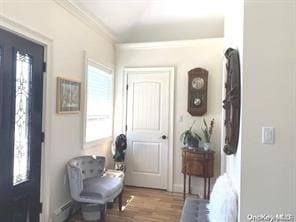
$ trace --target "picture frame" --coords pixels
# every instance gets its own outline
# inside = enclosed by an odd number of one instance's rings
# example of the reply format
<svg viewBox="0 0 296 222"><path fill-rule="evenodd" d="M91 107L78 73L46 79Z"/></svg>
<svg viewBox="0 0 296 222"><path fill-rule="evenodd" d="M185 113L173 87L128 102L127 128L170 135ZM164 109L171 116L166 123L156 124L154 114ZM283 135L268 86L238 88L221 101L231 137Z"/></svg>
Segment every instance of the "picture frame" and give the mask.
<svg viewBox="0 0 296 222"><path fill-rule="evenodd" d="M57 90L56 111L59 114L72 114L79 113L81 109L81 82L80 82L73 80L60 77L57 77L57 87L56 85Z"/></svg>

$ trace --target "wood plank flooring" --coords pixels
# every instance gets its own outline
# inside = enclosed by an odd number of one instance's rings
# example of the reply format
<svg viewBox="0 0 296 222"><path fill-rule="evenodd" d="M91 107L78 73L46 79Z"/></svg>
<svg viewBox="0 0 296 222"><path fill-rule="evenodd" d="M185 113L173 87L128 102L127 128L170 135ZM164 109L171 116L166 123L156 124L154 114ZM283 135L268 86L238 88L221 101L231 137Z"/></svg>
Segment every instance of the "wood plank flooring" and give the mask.
<svg viewBox="0 0 296 222"><path fill-rule="evenodd" d="M141 188L131 187L125 187L123 198L123 211L119 213L118 206L118 202L115 203L112 209L107 209L107 222L179 222L182 208L184 203L181 193L174 193L158 190ZM76 215L70 222L85 222L80 215Z"/></svg>

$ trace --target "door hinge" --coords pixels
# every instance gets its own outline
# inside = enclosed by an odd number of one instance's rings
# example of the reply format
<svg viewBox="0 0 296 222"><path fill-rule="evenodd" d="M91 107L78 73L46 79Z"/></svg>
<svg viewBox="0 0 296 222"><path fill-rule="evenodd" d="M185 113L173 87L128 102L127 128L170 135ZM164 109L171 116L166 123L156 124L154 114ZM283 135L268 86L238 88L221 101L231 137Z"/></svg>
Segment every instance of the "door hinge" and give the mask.
<svg viewBox="0 0 296 222"><path fill-rule="evenodd" d="M43 62L43 72L46 72L47 70L47 63L45 62Z"/></svg>
<svg viewBox="0 0 296 222"><path fill-rule="evenodd" d="M43 203L39 203L39 213L41 214L43 210Z"/></svg>
<svg viewBox="0 0 296 222"><path fill-rule="evenodd" d="M126 85L126 90L128 90L128 85Z"/></svg>
<svg viewBox="0 0 296 222"><path fill-rule="evenodd" d="M43 132L41 132L41 142L44 143L45 141L45 133Z"/></svg>
<svg viewBox="0 0 296 222"><path fill-rule="evenodd" d="M125 131L129 130L128 129L128 126L126 124L125 126Z"/></svg>

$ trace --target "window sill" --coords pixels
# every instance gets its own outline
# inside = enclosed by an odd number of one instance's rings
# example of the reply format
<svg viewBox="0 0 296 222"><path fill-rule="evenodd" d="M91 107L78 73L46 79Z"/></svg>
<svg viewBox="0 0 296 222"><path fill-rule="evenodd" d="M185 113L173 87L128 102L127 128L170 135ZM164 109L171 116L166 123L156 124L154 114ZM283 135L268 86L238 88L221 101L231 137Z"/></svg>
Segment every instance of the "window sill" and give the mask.
<svg viewBox="0 0 296 222"><path fill-rule="evenodd" d="M111 136L109 137L108 137L97 140L85 143L84 142L83 149L90 149L101 145L108 142L112 142L113 140L112 136Z"/></svg>

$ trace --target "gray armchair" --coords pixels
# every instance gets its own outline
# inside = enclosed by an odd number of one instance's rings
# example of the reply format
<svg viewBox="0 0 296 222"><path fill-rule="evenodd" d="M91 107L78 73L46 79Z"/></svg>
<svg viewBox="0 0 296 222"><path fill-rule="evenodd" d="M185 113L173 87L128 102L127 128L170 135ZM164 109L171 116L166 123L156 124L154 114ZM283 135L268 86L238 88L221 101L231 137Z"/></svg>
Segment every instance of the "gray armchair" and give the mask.
<svg viewBox="0 0 296 222"><path fill-rule="evenodd" d="M81 204L85 203L100 204L100 209L101 221L105 221L106 207L106 203L112 201L118 197L119 203L119 209L121 212L122 201L123 179L119 177L112 177L104 175L105 161L105 157L96 156L82 156L70 160L67 165L68 176L69 178L70 192L75 204ZM69 217L71 216L74 204L70 212Z"/></svg>

